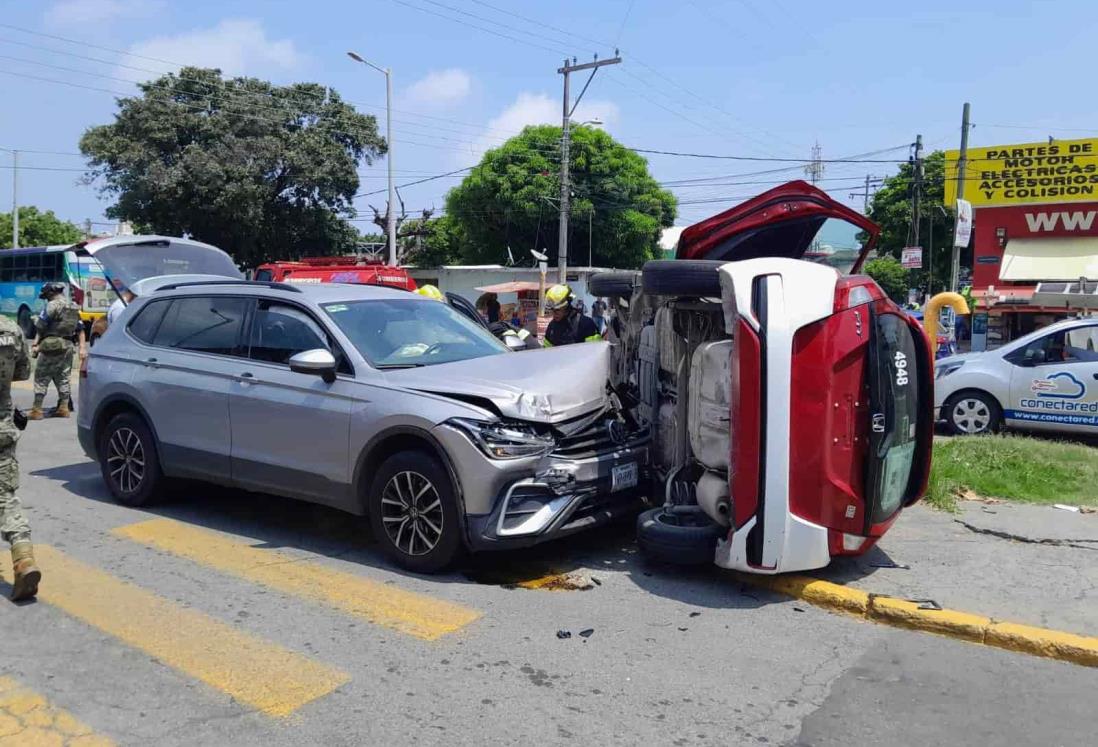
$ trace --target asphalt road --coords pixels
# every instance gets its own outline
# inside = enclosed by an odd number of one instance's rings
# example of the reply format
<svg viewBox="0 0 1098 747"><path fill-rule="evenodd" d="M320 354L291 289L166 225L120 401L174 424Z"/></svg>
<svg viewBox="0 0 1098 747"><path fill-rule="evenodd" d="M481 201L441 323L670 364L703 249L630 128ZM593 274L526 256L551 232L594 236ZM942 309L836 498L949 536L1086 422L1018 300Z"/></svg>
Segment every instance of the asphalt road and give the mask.
<svg viewBox="0 0 1098 747"><path fill-rule="evenodd" d="M404 574L380 558L361 519L282 499L191 485L176 501L143 511L112 504L93 465L78 451L73 421L51 420L32 424L18 447L24 474L22 492L41 551L44 576L40 601L22 607L0 602L0 744L96 743L188 745L532 744L1012 744L1093 744L1097 720L1093 707L1098 672L1080 667L873 625L742 587L715 568L691 572L646 565L637 554L629 526L609 528L563 544L474 559L460 573L428 578ZM588 590L556 591L514 588L514 582L538 578L551 568L591 584Z"/></svg>

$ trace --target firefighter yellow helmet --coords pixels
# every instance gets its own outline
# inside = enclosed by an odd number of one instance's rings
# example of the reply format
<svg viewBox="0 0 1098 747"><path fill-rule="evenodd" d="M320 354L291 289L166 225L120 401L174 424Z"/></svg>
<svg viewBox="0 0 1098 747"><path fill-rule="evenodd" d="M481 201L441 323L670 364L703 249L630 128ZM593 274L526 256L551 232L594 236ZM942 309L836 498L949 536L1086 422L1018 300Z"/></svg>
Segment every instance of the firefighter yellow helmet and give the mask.
<svg viewBox="0 0 1098 747"><path fill-rule="evenodd" d="M416 289L415 293L428 298L439 301L444 301L445 298L441 291L435 286L431 284L425 284Z"/></svg>
<svg viewBox="0 0 1098 747"><path fill-rule="evenodd" d="M546 308L551 311L557 310L569 306L572 301L572 292L569 286L565 284L552 285L546 292L545 299Z"/></svg>

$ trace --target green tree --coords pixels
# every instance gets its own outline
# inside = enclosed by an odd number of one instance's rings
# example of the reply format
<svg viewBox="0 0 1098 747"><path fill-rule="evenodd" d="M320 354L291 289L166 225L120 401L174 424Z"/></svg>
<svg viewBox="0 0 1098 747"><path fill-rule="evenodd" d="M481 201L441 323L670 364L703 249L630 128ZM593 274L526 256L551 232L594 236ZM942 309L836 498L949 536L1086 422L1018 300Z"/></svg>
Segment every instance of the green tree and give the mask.
<svg viewBox="0 0 1098 747"><path fill-rule="evenodd" d="M866 262L864 266L864 272L875 280L888 295L892 299L898 303L906 303L909 286L908 270L902 267L900 261L890 256L883 256Z"/></svg>
<svg viewBox="0 0 1098 747"><path fill-rule="evenodd" d="M100 183L101 192L116 200L106 211L111 218L129 221L168 235L189 235L224 248L241 264L252 265L268 259L337 252L353 247L359 233L344 219L354 214L351 201L360 184L356 171L359 161L369 164L386 150L373 116L359 114L331 89L308 82L279 87L253 78L223 79L219 70L186 68L139 86L140 96L119 99L115 122L87 129L79 146L91 163L87 181Z"/></svg>
<svg viewBox="0 0 1098 747"><path fill-rule="evenodd" d="M555 264L558 240L559 179L561 127L530 126L498 148L487 152L478 166L446 198L447 216L453 220L459 255L467 262L506 263L510 246L517 260L531 249L546 250ZM570 264L604 266L634 268L655 256L660 230L673 224L677 200L653 179L643 158L618 143L600 129L580 126L573 129L570 159L572 194L569 245Z"/></svg>
<svg viewBox="0 0 1098 747"><path fill-rule="evenodd" d="M933 268L933 291L939 291L947 287L950 277L951 248L954 222L952 210L943 211L945 175L945 160L943 151L934 151L924 158L924 172L919 237L912 234L912 187L915 167L910 163L901 164L898 173L886 179L871 201L868 216L882 227L877 249L878 255L899 258L901 249L906 246L923 246L924 269L911 271L913 286L927 288L930 281L930 269ZM967 258L962 253L962 264Z"/></svg>
<svg viewBox="0 0 1098 747"><path fill-rule="evenodd" d="M19 247L71 244L81 240L85 235L74 223L60 219L51 211L42 212L35 206L20 206L19 211ZM11 248L12 228L12 213L0 213L0 249Z"/></svg>

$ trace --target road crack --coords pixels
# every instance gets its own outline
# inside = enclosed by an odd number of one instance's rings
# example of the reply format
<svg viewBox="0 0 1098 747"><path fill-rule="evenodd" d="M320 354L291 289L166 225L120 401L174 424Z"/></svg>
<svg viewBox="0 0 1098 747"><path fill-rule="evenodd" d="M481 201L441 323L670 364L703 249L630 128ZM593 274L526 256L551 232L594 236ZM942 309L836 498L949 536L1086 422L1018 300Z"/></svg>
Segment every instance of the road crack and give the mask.
<svg viewBox="0 0 1098 747"><path fill-rule="evenodd" d="M1068 547L1094 551L1098 551L1098 539L1071 539L1033 538L1004 531L979 527L960 519L954 519L954 521L974 533L991 536L1002 539L1024 543L1049 546ZM1094 543L1092 545L1082 543Z"/></svg>

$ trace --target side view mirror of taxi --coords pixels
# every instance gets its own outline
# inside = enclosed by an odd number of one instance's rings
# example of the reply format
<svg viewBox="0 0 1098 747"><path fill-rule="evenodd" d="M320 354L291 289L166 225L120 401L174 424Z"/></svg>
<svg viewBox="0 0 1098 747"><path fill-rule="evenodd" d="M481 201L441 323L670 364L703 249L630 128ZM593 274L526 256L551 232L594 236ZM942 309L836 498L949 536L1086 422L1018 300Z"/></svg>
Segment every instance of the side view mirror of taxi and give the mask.
<svg viewBox="0 0 1098 747"><path fill-rule="evenodd" d="M314 349L301 352L291 357L289 361L290 368L293 372L318 376L329 384L335 381L336 375L336 361L331 352L325 349Z"/></svg>

